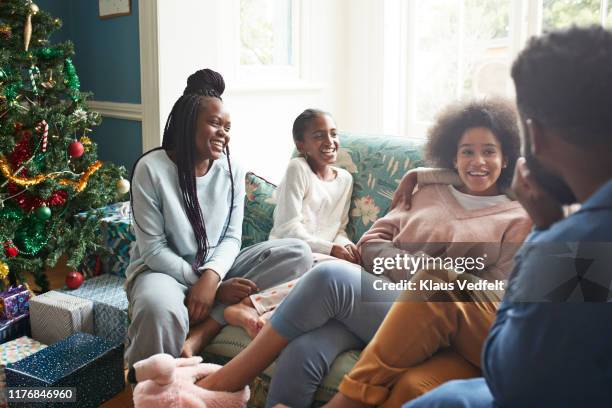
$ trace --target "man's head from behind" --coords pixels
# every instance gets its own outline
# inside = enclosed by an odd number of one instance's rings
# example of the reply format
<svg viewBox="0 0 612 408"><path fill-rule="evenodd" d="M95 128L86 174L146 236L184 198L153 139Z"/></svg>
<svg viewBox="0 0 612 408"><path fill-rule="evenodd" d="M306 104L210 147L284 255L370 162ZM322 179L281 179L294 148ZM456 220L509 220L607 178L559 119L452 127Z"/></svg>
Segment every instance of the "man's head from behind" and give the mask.
<svg viewBox="0 0 612 408"><path fill-rule="evenodd" d="M540 37L532 38L513 64L512 73L516 89L517 104L526 130L526 156L531 155L545 170L568 181L564 169L570 166L572 156L576 159L593 156L593 161L604 152L612 152L612 32L594 26L587 28L571 28L567 30L551 32Z"/></svg>

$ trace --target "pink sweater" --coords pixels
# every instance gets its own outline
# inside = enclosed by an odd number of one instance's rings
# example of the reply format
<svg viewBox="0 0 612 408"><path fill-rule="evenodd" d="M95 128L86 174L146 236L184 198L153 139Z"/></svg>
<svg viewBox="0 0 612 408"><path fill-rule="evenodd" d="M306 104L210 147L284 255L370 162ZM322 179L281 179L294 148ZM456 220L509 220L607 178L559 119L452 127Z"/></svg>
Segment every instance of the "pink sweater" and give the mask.
<svg viewBox="0 0 612 408"><path fill-rule="evenodd" d="M413 255L422 252L430 256L445 257L474 257L486 255L486 275L481 275L489 279L506 279L511 271L512 261L514 254L531 229L532 223L526 212L517 201L513 201L477 210L467 210L462 207L451 193L447 185L434 184L422 186L414 196L411 209L407 211L395 209L379 220L364 235L357 244L361 252L364 266L371 271L376 257L392 257L399 253L406 252ZM386 275L395 281L408 278L405 271L387 270Z"/></svg>

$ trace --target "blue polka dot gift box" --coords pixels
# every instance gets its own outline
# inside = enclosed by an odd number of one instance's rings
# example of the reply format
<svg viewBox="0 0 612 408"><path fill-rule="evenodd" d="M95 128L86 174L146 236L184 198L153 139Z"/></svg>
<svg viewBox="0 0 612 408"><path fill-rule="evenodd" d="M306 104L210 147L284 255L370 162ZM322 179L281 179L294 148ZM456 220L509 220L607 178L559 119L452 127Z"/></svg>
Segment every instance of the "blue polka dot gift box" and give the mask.
<svg viewBox="0 0 612 408"><path fill-rule="evenodd" d="M75 333L65 339L47 347L17 362L8 364L5 369L6 383L7 387L21 388L28 387L74 387L76 391L76 402L54 402L30 404L24 403L10 403L11 407L27 406L46 407L94 408L113 397L125 388L123 361L123 344L114 344L102 338L85 333Z"/></svg>

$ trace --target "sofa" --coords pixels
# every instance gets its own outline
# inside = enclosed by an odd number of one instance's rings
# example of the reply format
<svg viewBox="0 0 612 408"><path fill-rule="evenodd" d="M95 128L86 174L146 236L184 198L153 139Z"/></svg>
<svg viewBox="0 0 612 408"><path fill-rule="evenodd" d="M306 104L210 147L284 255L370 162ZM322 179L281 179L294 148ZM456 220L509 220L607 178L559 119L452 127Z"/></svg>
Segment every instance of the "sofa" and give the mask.
<svg viewBox="0 0 612 408"><path fill-rule="evenodd" d="M354 243L369 229L374 222L388 211L394 191L402 177L409 169L422 165L422 157L420 145L417 141L406 138L340 134L341 145L336 165L345 169L351 173L354 181L347 234ZM243 225L243 248L267 240L273 223L274 202L272 196L276 186L249 172L246 181L245 215ZM202 354L207 361L224 364L248 345L250 339L241 328L227 326L216 336ZM344 353L337 358L316 394L314 406L320 406L334 395L342 378L353 366L359 358L359 350L352 350ZM271 376L274 372L274 363L251 384L251 398L249 406L256 407L264 407Z"/></svg>
<svg viewBox="0 0 612 408"><path fill-rule="evenodd" d="M336 165L345 169L351 173L354 181L347 233L352 242L357 242L376 220L388 212L394 192L403 175L410 169L422 165L420 142L402 137L340 134L341 145ZM99 257L91 257L84 269L89 276L107 273L125 277L125 269L129 261L129 246L134 239L129 211L129 203L118 203L96 212L105 241L106 255ZM272 196L276 186L250 172L246 179L245 211L242 235L242 248L267 240L273 223L274 204ZM241 328L226 326L203 351L205 361L224 364L248 345L250 339ZM337 358L316 394L314 406L320 406L334 395L342 378L353 366L359 357L359 350L344 352ZM274 363L251 384L250 407L263 407L271 378L274 372ZM90 214L80 214L80 218L89 218Z"/></svg>

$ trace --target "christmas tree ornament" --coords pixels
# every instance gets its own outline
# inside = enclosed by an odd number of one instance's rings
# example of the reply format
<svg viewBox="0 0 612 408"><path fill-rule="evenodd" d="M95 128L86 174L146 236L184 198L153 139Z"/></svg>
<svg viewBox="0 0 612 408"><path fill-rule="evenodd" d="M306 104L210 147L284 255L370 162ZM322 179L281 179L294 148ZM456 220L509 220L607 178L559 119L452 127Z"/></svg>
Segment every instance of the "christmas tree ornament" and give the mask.
<svg viewBox="0 0 612 408"><path fill-rule="evenodd" d="M92 143L91 139L87 136L82 136L80 139L80 141L83 145L88 146L90 146Z"/></svg>
<svg viewBox="0 0 612 408"><path fill-rule="evenodd" d="M48 206L44 205L40 207L39 207L35 210L35 214L38 219L42 221L45 221L51 218L52 213L50 208Z"/></svg>
<svg viewBox="0 0 612 408"><path fill-rule="evenodd" d="M68 148L68 152L71 157L74 158L78 158L82 156L84 152L84 147L82 143L77 140L73 140L70 144Z"/></svg>
<svg viewBox="0 0 612 408"><path fill-rule="evenodd" d="M3 24L1 25L0 26L0 38L2 38L6 40L10 39L12 35L12 30L10 26L8 25Z"/></svg>
<svg viewBox="0 0 612 408"><path fill-rule="evenodd" d="M66 58L64 65L64 71L65 83L71 91L72 99L75 101L79 100L78 95L80 86L80 82L78 77L76 73L76 70L73 63L71 58Z"/></svg>
<svg viewBox="0 0 612 408"><path fill-rule="evenodd" d="M4 243L5 254L8 258L12 258L17 256L19 254L19 250L18 249L11 240L9 240Z"/></svg>
<svg viewBox="0 0 612 408"><path fill-rule="evenodd" d="M72 290L76 289L80 287L84 280L84 278L83 274L77 271L71 271L66 275L65 282L67 287Z"/></svg>
<svg viewBox="0 0 612 408"><path fill-rule="evenodd" d="M55 190L51 195L47 201L49 206L60 206L65 204L68 197L68 193L66 191L62 190Z"/></svg>
<svg viewBox="0 0 612 408"><path fill-rule="evenodd" d="M39 67L33 66L29 69L29 77L32 90L34 94L38 95L38 89L36 83L36 76L40 76L40 72L38 68Z"/></svg>
<svg viewBox="0 0 612 408"><path fill-rule="evenodd" d="M56 85L56 81L53 78L53 71L54 70L50 69L48 71L48 78L45 82L41 82L41 86L46 89L50 89L54 87Z"/></svg>
<svg viewBox="0 0 612 408"><path fill-rule="evenodd" d="M39 58L48 60L60 57L64 54L62 50L55 48L48 47L44 47L35 51L35 55Z"/></svg>
<svg viewBox="0 0 612 408"><path fill-rule="evenodd" d="M83 108L77 108L73 113L77 121L86 121L87 119L87 112L82 109Z"/></svg>
<svg viewBox="0 0 612 408"><path fill-rule="evenodd" d="M48 141L48 136L49 126L45 120L42 120L36 128L37 132L41 133L42 134L41 147L41 151L46 153Z"/></svg>
<svg viewBox="0 0 612 408"><path fill-rule="evenodd" d="M33 15L37 14L39 11L39 7L35 4L29 1L29 11L26 17L26 20L24 26L24 47L25 51L28 51L32 33L32 23L31 19Z"/></svg>
<svg viewBox="0 0 612 408"><path fill-rule="evenodd" d="M121 179L117 181L116 185L118 193L122 195L128 193L130 190L130 183L129 181L124 179L125 178L121 178Z"/></svg>
<svg viewBox="0 0 612 408"><path fill-rule="evenodd" d="M9 274L9 266L4 262L0 261L0 280L3 280L7 278Z"/></svg>

